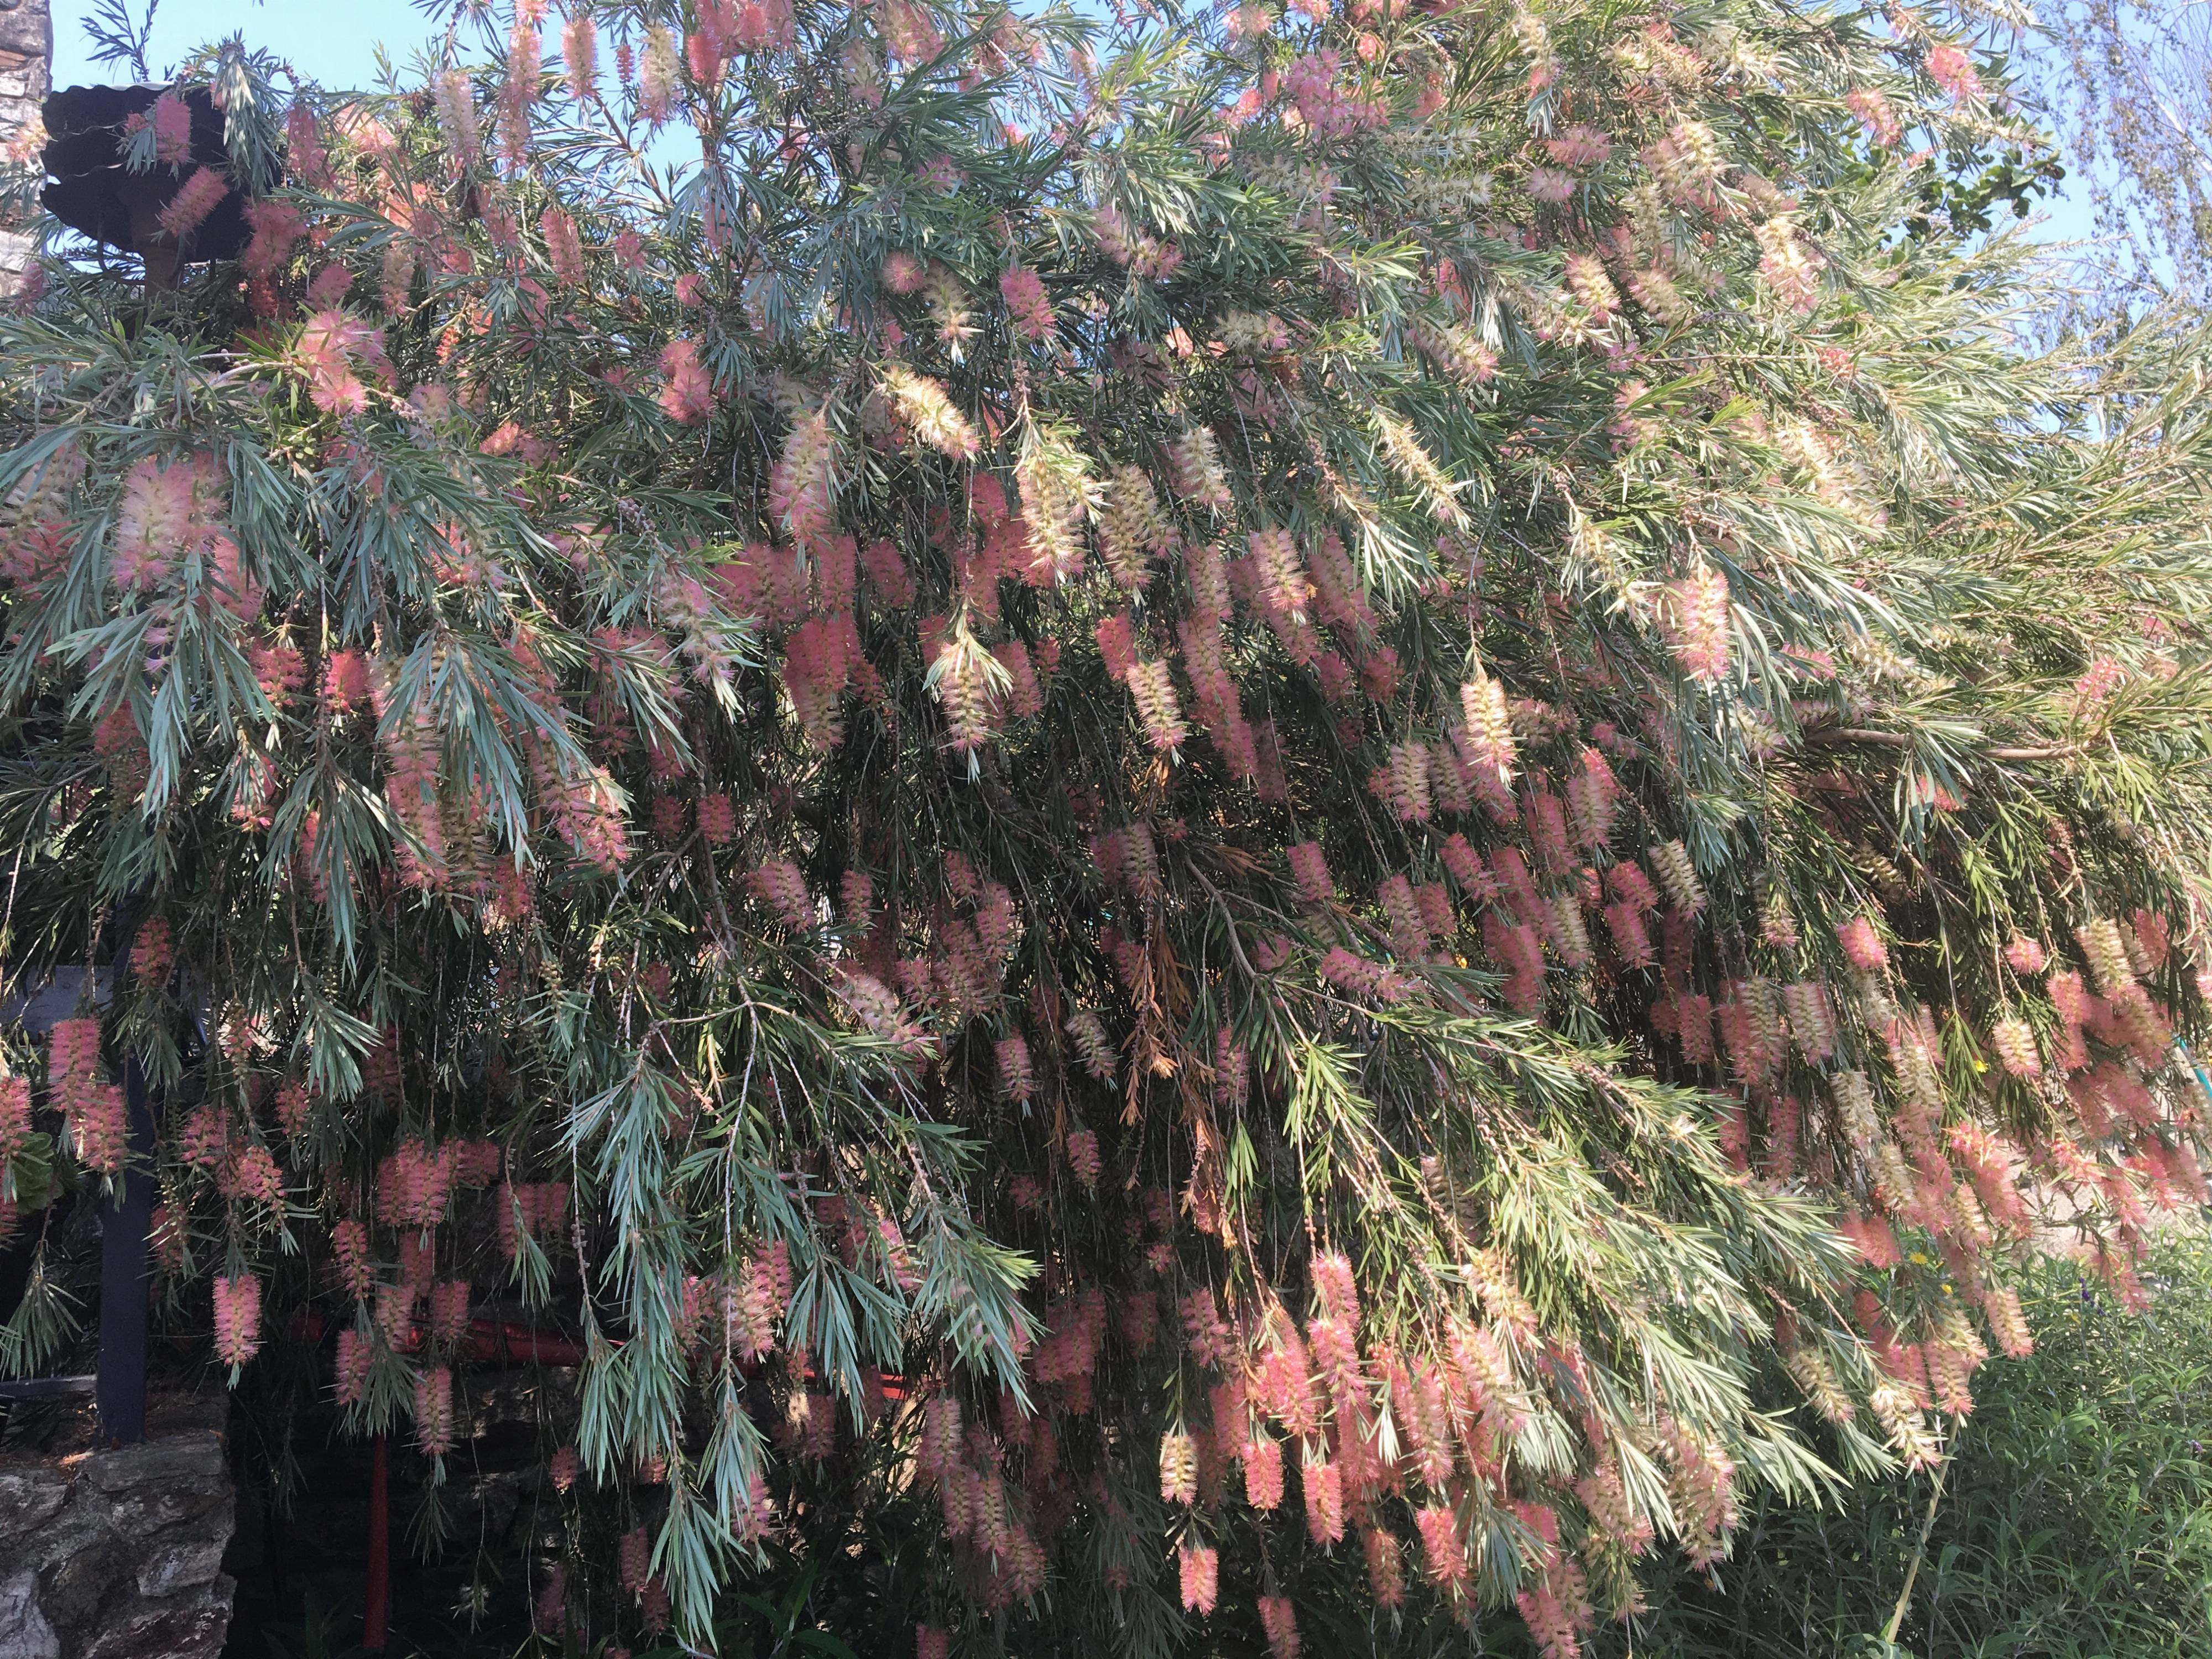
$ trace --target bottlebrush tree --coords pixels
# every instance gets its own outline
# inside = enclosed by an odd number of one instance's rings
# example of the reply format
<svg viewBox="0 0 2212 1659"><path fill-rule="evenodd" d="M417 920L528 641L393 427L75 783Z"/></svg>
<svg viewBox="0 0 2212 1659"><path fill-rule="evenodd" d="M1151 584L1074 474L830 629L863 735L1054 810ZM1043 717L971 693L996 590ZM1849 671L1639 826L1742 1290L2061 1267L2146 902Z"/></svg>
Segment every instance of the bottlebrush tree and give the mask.
<svg viewBox="0 0 2212 1659"><path fill-rule="evenodd" d="M242 259L144 298L65 261L4 323L9 966L85 960L125 916L137 939L118 995L15 1055L0 1146L47 1123L88 1181L124 1167L116 1065L138 1054L162 1096L156 1250L170 1312L237 1373L308 1304L333 1321L324 1373L356 1428L404 1431L434 1460L464 1435L477 1322L517 1306L580 1349L574 1407L546 1468L547 1514L616 1519L622 1547L538 1559L528 1590L548 1638L667 1625L695 1638L768 1542L840 1567L865 1525L932 1564L867 1592L921 1652L1350 1649L1513 1607L1552 1659L1634 1613L1638 1576L1723 1558L1747 1482L1795 1492L1936 1459L1987 1350L2025 1343L2010 1267L2057 1231L2077 1232L2123 1291L2151 1211L2202 1200L2197 1086L2169 1050L2200 1019L2208 815L2200 344L2148 336L2100 358L2026 356L2008 331L2041 280L2009 243L1900 234L1931 169L2007 132L2002 92L1933 24L1767 5L1242 9L1099 25L1069 12L625 0L449 31L417 87L289 104L238 48L205 60L245 179L282 160Z"/></svg>

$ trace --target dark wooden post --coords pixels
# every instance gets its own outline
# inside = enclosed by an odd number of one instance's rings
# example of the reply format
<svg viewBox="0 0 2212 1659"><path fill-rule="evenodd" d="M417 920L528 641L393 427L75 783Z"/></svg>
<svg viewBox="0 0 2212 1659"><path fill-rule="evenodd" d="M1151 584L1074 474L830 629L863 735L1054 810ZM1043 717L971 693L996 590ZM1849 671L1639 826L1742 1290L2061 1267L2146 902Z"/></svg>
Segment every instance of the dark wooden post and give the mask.
<svg viewBox="0 0 2212 1659"><path fill-rule="evenodd" d="M389 1599L389 1539L387 1439L381 1432L373 1441L370 1475L368 1552L362 1647L372 1652L380 1652L386 1646Z"/></svg>
<svg viewBox="0 0 2212 1659"><path fill-rule="evenodd" d="M100 1440L109 1445L136 1443L144 1437L148 1335L149 1319L151 1222L155 1133L144 1073L135 1055L126 1060L125 1075L129 1154L125 1170L100 1208L102 1253L99 1352L95 1392Z"/></svg>
<svg viewBox="0 0 2212 1659"><path fill-rule="evenodd" d="M100 1441L110 1445L137 1443L144 1437L147 1348L150 1292L150 1255L155 1130L144 1071L135 1054L124 1061L128 1149L125 1167L100 1208L102 1253L99 1348L95 1395ZM126 913L118 930L110 982L110 1006L121 1002L139 921L135 910Z"/></svg>

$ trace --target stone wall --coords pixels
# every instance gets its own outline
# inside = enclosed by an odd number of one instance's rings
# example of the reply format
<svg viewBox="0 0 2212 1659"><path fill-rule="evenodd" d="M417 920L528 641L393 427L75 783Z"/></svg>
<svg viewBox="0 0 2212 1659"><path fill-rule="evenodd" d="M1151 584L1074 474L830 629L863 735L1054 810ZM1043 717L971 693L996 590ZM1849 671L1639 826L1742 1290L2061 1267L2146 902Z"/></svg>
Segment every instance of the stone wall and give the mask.
<svg viewBox="0 0 2212 1659"><path fill-rule="evenodd" d="M228 1402L218 1401L149 1421L149 1440L137 1446L38 1461L21 1459L0 1465L0 1659L212 1659L223 1649L234 1585L221 1567L234 1530L235 1505L222 1433Z"/></svg>
<svg viewBox="0 0 2212 1659"><path fill-rule="evenodd" d="M48 0L0 0L0 161L37 164L36 150L44 144L41 106L49 89L53 33ZM33 242L25 226L37 210L34 191L32 200L0 201L0 296L13 295L31 258Z"/></svg>

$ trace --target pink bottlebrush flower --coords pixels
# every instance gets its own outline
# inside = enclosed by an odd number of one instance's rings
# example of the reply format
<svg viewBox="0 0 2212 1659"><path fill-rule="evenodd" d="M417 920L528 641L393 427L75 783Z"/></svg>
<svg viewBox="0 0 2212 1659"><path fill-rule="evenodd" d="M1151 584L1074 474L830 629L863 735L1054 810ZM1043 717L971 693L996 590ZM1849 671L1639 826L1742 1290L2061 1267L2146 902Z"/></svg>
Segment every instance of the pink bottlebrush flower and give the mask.
<svg viewBox="0 0 2212 1659"><path fill-rule="evenodd" d="M941 1627L923 1622L915 1626L915 1659L950 1659L950 1633Z"/></svg>
<svg viewBox="0 0 2212 1659"><path fill-rule="evenodd" d="M1001 275L1000 287L1017 331L1027 338L1041 341L1050 337L1057 327L1053 308L1040 276L1035 271L1016 264Z"/></svg>
<svg viewBox="0 0 2212 1659"><path fill-rule="evenodd" d="M483 160L482 139L473 85L466 71L455 67L432 79L428 90L456 178L481 166Z"/></svg>
<svg viewBox="0 0 2212 1659"><path fill-rule="evenodd" d="M1433 1583L1447 1595L1455 1596L1463 1594L1473 1575L1462 1538L1456 1514L1448 1503L1426 1504L1415 1513L1416 1526L1422 1540L1425 1567Z"/></svg>
<svg viewBox="0 0 2212 1659"><path fill-rule="evenodd" d="M1300 1650L1300 1640L1294 1606L1290 1598L1280 1596L1261 1596L1258 1601L1259 1614L1268 1644L1271 1659L1297 1659Z"/></svg>
<svg viewBox="0 0 2212 1659"><path fill-rule="evenodd" d="M925 266L915 255L903 250L896 250L886 258L879 275L883 286L892 294L905 296L920 293L927 282L927 275Z"/></svg>
<svg viewBox="0 0 2212 1659"><path fill-rule="evenodd" d="M1645 926L1643 911L1635 903L1622 902L1606 906L1602 913L1616 952L1624 966L1632 969L1649 968L1656 959L1653 946Z"/></svg>
<svg viewBox="0 0 2212 1659"><path fill-rule="evenodd" d="M664 348L659 359L664 382L659 398L663 410L674 420L683 424L696 424L710 418L714 411L714 393L710 377L699 361L697 343L689 339L678 339Z"/></svg>
<svg viewBox="0 0 2212 1659"><path fill-rule="evenodd" d="M1392 951L1403 959L1419 959L1427 949L1427 930L1417 903L1411 884L1403 874L1395 874L1382 881L1377 890L1377 898L1389 919Z"/></svg>
<svg viewBox="0 0 2212 1659"><path fill-rule="evenodd" d="M1990 1290L1984 1304L1984 1310L2002 1351L2011 1358L2025 1358L2033 1352L2033 1340L2021 1307L2019 1291L2010 1285Z"/></svg>
<svg viewBox="0 0 2212 1659"><path fill-rule="evenodd" d="M599 66L596 25L589 15L580 10L566 22L562 33L562 49L567 82L571 97L580 104L598 98Z"/></svg>
<svg viewBox="0 0 2212 1659"><path fill-rule="evenodd" d="M1311 585L1296 544L1289 531L1278 527L1252 532L1248 538L1251 572L1261 607L1273 616L1298 623L1305 622Z"/></svg>
<svg viewBox="0 0 2212 1659"><path fill-rule="evenodd" d="M368 407L368 389L361 372L364 369L379 380L389 380L390 367L380 330L334 307L314 313L302 326L295 350L295 357L308 385L311 400L323 412L343 416L362 413Z"/></svg>
<svg viewBox="0 0 2212 1659"><path fill-rule="evenodd" d="M110 574L118 586L134 591L151 587L173 568L182 551L200 541L205 533L197 470L192 463L183 460L165 463L149 456L137 463L126 476L117 508Z"/></svg>
<svg viewBox="0 0 2212 1659"><path fill-rule="evenodd" d="M584 279L584 257L580 233L575 222L568 214L558 209L549 209L540 220L540 229L545 242L548 260L556 280L566 287L580 286Z"/></svg>
<svg viewBox="0 0 2212 1659"><path fill-rule="evenodd" d="M1730 599L1726 578L1717 570L1705 569L1678 580L1665 589L1659 613L1659 625L1683 671L1692 679L1717 680L1726 675L1729 659L1731 631Z"/></svg>
<svg viewBox="0 0 2212 1659"><path fill-rule="evenodd" d="M234 1277L217 1276L213 1282L215 1346L217 1358L234 1370L250 1363L259 1346L261 1289L258 1279L250 1274Z"/></svg>
<svg viewBox="0 0 2212 1659"><path fill-rule="evenodd" d="M301 1141L314 1124L314 1096L307 1092L307 1085L296 1077L276 1091L276 1122L289 1141Z"/></svg>
<svg viewBox="0 0 2212 1659"><path fill-rule="evenodd" d="M1370 1527L1365 1530L1363 1540L1370 1592L1377 1607L1390 1611L1404 1605L1405 1590L1401 1545L1396 1536L1382 1527Z"/></svg>
<svg viewBox="0 0 2212 1659"><path fill-rule="evenodd" d="M1573 820L1573 836L1577 845L1594 851L1610 841L1621 791L1617 780L1601 750L1595 746L1584 746L1579 769L1568 781L1566 790Z"/></svg>
<svg viewBox="0 0 2212 1659"><path fill-rule="evenodd" d="M1579 1628L1589 1620L1592 1611L1580 1590L1580 1572L1569 1562L1556 1563L1546 1574L1543 1581L1519 1592L1516 1604L1543 1659L1580 1659ZM1577 1588L1563 1597L1554 1583L1571 1581Z"/></svg>
<svg viewBox="0 0 2212 1659"><path fill-rule="evenodd" d="M1448 890L1441 883L1423 883L1413 889L1416 906L1419 912L1424 927L1431 940L1439 943L1450 939L1459 930L1460 921Z"/></svg>
<svg viewBox="0 0 2212 1659"><path fill-rule="evenodd" d="M626 1533L618 1542L617 1561L618 1583L624 1592L634 1596L642 1592L650 1575L650 1542L644 1527L639 1526Z"/></svg>
<svg viewBox="0 0 2212 1659"><path fill-rule="evenodd" d="M2087 1023L2091 999L2082 977L2077 970L2067 969L2051 975L2046 983L2046 988L2063 1023L2069 1026L2079 1027Z"/></svg>
<svg viewBox="0 0 2212 1659"><path fill-rule="evenodd" d="M374 1266L370 1258L369 1239L365 1224L358 1218L348 1218L337 1222L331 1235L333 1263L341 1285L356 1299L368 1297L374 1284Z"/></svg>
<svg viewBox="0 0 2212 1659"><path fill-rule="evenodd" d="M1878 1269L1894 1267L1903 1261L1902 1253L1887 1221L1881 1216L1860 1217L1848 1212L1838 1221L1838 1229L1851 1243L1856 1251L1867 1264Z"/></svg>
<svg viewBox="0 0 2212 1659"><path fill-rule="evenodd" d="M1903 126L1887 97L1876 88L1856 88L1845 94L1845 106L1860 122L1875 144L1892 149L1902 142Z"/></svg>
<svg viewBox="0 0 2212 1659"><path fill-rule="evenodd" d="M1577 181L1572 174L1556 168L1540 166L1529 168L1525 187L1534 200L1554 204L1563 204L1571 199L1577 187Z"/></svg>
<svg viewBox="0 0 2212 1659"><path fill-rule="evenodd" d="M1033 1091L1030 1057L1024 1038L1018 1032L999 1040L994 1048L1000 1090L1006 1098L1018 1103L1030 1099Z"/></svg>
<svg viewBox="0 0 2212 1659"><path fill-rule="evenodd" d="M453 1406L453 1375L450 1369L441 1365L422 1372L416 1382L414 1395L416 1441L426 1455L440 1457L452 1448L454 1439Z"/></svg>
<svg viewBox="0 0 2212 1659"><path fill-rule="evenodd" d="M31 1100L30 1080L27 1076L0 1077L0 1167L4 1167L28 1141L31 1133Z"/></svg>
<svg viewBox="0 0 2212 1659"><path fill-rule="evenodd" d="M327 153L323 144L313 107L305 98L299 98L290 106L286 116L286 141L288 172L291 179L320 187L328 182L329 171Z"/></svg>
<svg viewBox="0 0 2212 1659"><path fill-rule="evenodd" d="M2029 1080L2041 1075L2043 1067L2034 1033L2026 1021L2013 1015L1996 1020L1990 1031L1990 1044L2004 1070L2013 1077Z"/></svg>
<svg viewBox="0 0 2212 1659"><path fill-rule="evenodd" d="M212 1171L222 1166L228 1156L229 1121L227 1111L216 1102L204 1102L194 1109L187 1119L179 1141L179 1153L185 1163L195 1168Z"/></svg>
<svg viewBox="0 0 2212 1659"><path fill-rule="evenodd" d="M352 1327L343 1328L337 1334L335 1373L335 1399L341 1406L358 1404L364 1396L374 1359L374 1349L368 1340Z"/></svg>
<svg viewBox="0 0 2212 1659"><path fill-rule="evenodd" d="M837 449L826 410L797 420L789 431L768 481L768 505L772 520L787 530L799 546L810 550L824 549L835 537L835 491ZM821 608L830 612L849 608L849 595L841 605L836 594L823 594Z"/></svg>
<svg viewBox="0 0 2212 1659"><path fill-rule="evenodd" d="M862 870L848 870L840 879L840 913L848 933L854 939L866 939L873 928L874 891L872 878Z"/></svg>
<svg viewBox="0 0 2212 1659"><path fill-rule="evenodd" d="M556 1562L548 1575L545 1584L532 1605L532 1618L533 1630L538 1635L556 1639L563 1634L568 1618L565 1568Z"/></svg>
<svg viewBox="0 0 2212 1659"><path fill-rule="evenodd" d="M581 1472L580 1456L574 1446L564 1445L555 1452L548 1465L548 1474L556 1491L564 1494L574 1487Z"/></svg>
<svg viewBox="0 0 2212 1659"><path fill-rule="evenodd" d="M771 908L789 927L802 931L812 926L815 918L813 900L796 865L789 860L766 860L747 877L747 886L755 896Z"/></svg>
<svg viewBox="0 0 2212 1659"><path fill-rule="evenodd" d="M2133 952L2146 977L2155 977L2162 969L2172 951L2171 929L2165 917L2145 908L2137 908L2130 918Z"/></svg>
<svg viewBox="0 0 2212 1659"><path fill-rule="evenodd" d="M992 656L1006 670L1009 684L1006 694L1007 707L1015 718L1033 718L1043 712L1043 694L1029 651L1024 642L1016 638L993 647Z"/></svg>
<svg viewBox="0 0 2212 1659"><path fill-rule="evenodd" d="M228 1191L241 1200L257 1203L270 1208L280 1208L283 1199L283 1176L267 1146L255 1143L241 1149L228 1174Z"/></svg>
<svg viewBox="0 0 2212 1659"><path fill-rule="evenodd" d="M467 1335L470 1325L470 1285L465 1280L446 1280L434 1285L431 1294L430 1328L433 1340L444 1346L453 1346Z"/></svg>
<svg viewBox="0 0 2212 1659"><path fill-rule="evenodd" d="M387 1346L400 1347L409 1343L413 1334L412 1314L413 1296L409 1289L400 1284L380 1283L375 1288L374 1322Z"/></svg>
<svg viewBox="0 0 2212 1659"><path fill-rule="evenodd" d="M1838 930L1838 942L1851 966L1861 972L1876 972L1887 967L1888 961L1887 950L1870 916L1863 915L1846 923Z"/></svg>
<svg viewBox="0 0 2212 1659"><path fill-rule="evenodd" d="M154 131L155 161L159 165L176 167L190 162L191 151L191 117L189 104L179 92L173 88L159 95L152 110L150 124Z"/></svg>
<svg viewBox="0 0 2212 1659"><path fill-rule="evenodd" d="M1486 902L1498 892L1498 881L1483 862L1481 856L1461 834L1455 833L1446 839L1440 850L1441 858L1450 875L1464 893L1477 903Z"/></svg>
<svg viewBox="0 0 2212 1659"><path fill-rule="evenodd" d="M1532 849L1536 853L1540 867L1553 875L1565 875L1573 866L1564 804L1548 787L1533 788L1528 795L1523 821L1528 824Z"/></svg>
<svg viewBox="0 0 2212 1659"><path fill-rule="evenodd" d="M272 704L281 705L306 684L307 665L304 654L288 642L279 641L247 647L247 657L258 686Z"/></svg>
<svg viewBox="0 0 2212 1659"><path fill-rule="evenodd" d="M1262 1433L1246 1442L1242 1449L1247 1499L1255 1509L1271 1512L1279 1507L1284 1497L1285 1471L1282 1444Z"/></svg>
<svg viewBox="0 0 2212 1659"><path fill-rule="evenodd" d="M1377 792L1401 822L1427 822L1432 813L1427 750L1424 744L1407 743L1393 745L1382 778L1386 787Z"/></svg>
<svg viewBox="0 0 2212 1659"><path fill-rule="evenodd" d="M1137 663L1133 620L1129 611L1124 608L1097 623L1094 634L1108 672L1115 679L1127 683Z"/></svg>
<svg viewBox="0 0 2212 1659"><path fill-rule="evenodd" d="M878 539L870 544L860 554L860 562L878 599L886 607L902 608L911 605L915 597L912 581L896 545L887 539Z"/></svg>
<svg viewBox="0 0 2212 1659"><path fill-rule="evenodd" d="M641 116L654 129L665 124L674 112L680 86L682 65L672 31L664 24L653 24L647 29L638 75L638 106Z"/></svg>
<svg viewBox="0 0 2212 1659"><path fill-rule="evenodd" d="M1218 1551L1212 1547L1187 1543L1179 1549L1179 1575L1182 1607L1186 1610L1198 1613L1201 1617L1209 1616L1217 1604L1218 1594Z"/></svg>
<svg viewBox="0 0 2212 1659"><path fill-rule="evenodd" d="M1493 778L1501 786L1510 783L1516 759L1516 743L1504 684L1479 673L1461 688L1464 726L1453 731L1451 738L1468 765L1486 781Z"/></svg>
<svg viewBox="0 0 2212 1659"><path fill-rule="evenodd" d="M1324 1547L1340 1540L1345 1532L1346 1520L1341 1465L1334 1462L1308 1462L1302 1467L1302 1483L1305 1515L1310 1538L1315 1544Z"/></svg>
<svg viewBox="0 0 2212 1659"><path fill-rule="evenodd" d="M1221 1316L1212 1290L1201 1287L1185 1295L1177 1307L1189 1350L1200 1364L1224 1364L1237 1354L1234 1334Z"/></svg>
<svg viewBox="0 0 2212 1659"><path fill-rule="evenodd" d="M228 179L216 168L202 166L192 173L156 217L162 230L179 242L192 234L228 194L230 188Z"/></svg>
<svg viewBox="0 0 2212 1659"><path fill-rule="evenodd" d="M1198 1463L1195 1442L1188 1433L1176 1430L1163 1436L1159 1455L1160 1488L1163 1502L1188 1505L1197 1502Z"/></svg>
<svg viewBox="0 0 2212 1659"><path fill-rule="evenodd" d="M2032 975L2042 972L2046 965L2046 954L2040 942L2024 935L2015 935L2004 950L2006 960L2016 973Z"/></svg>
<svg viewBox="0 0 2212 1659"><path fill-rule="evenodd" d="M1319 842L1307 842L1292 845L1287 852L1292 874L1302 897L1310 904L1322 905L1331 902L1335 887Z"/></svg>
<svg viewBox="0 0 2212 1659"><path fill-rule="evenodd" d="M1071 1131L1066 1139L1066 1154L1071 1173L1085 1191L1095 1191L1101 1170L1101 1153L1096 1133L1086 1129Z"/></svg>
<svg viewBox="0 0 2212 1659"><path fill-rule="evenodd" d="M1350 1325L1358 1323L1359 1307L1355 1273L1349 1259L1339 1252L1329 1252L1315 1257L1310 1270L1316 1301L1327 1316Z"/></svg>
<svg viewBox="0 0 2212 1659"><path fill-rule="evenodd" d="M1613 146L1607 134L1586 124L1577 123L1553 135L1545 144L1555 162L1565 167L1584 167L1599 165L1610 159Z"/></svg>
<svg viewBox="0 0 2212 1659"><path fill-rule="evenodd" d="M724 793L714 793L700 796L695 810L696 821L702 836L711 846L726 845L735 837L734 810L730 797Z"/></svg>
<svg viewBox="0 0 2212 1659"><path fill-rule="evenodd" d="M1163 660L1140 661L1131 664L1125 677L1152 749L1163 754L1178 750L1188 736L1188 727L1181 714L1169 665Z"/></svg>
<svg viewBox="0 0 2212 1659"><path fill-rule="evenodd" d="M335 720L369 708L371 701L371 673L366 653L356 649L343 648L331 652L325 661L320 694L324 708Z"/></svg>
<svg viewBox="0 0 2212 1659"><path fill-rule="evenodd" d="M1972 59L1964 49L1954 44L1945 43L1930 47L1925 63L1929 77L1954 101L1966 101L1980 96L1981 86Z"/></svg>
<svg viewBox="0 0 2212 1659"><path fill-rule="evenodd" d="M240 261L249 275L266 283L282 269L295 244L306 235L306 223L297 207L270 198L248 202L244 213L254 233Z"/></svg>
<svg viewBox="0 0 2212 1659"><path fill-rule="evenodd" d="M826 1462L835 1449L836 1414L835 1398L824 1391L811 1390L804 1396L804 1415L799 1425L801 1453L807 1460L817 1462Z"/></svg>
<svg viewBox="0 0 2212 1659"><path fill-rule="evenodd" d="M120 1172L125 1147L125 1110L121 1088L106 1079L100 1054L101 1030L96 1018L85 1018L58 1021L52 1030L49 1069L54 1103L61 1108L78 1160L94 1172L112 1175Z"/></svg>
<svg viewBox="0 0 2212 1659"><path fill-rule="evenodd" d="M1304 1436L1318 1431L1321 1405L1316 1393L1310 1356L1296 1328L1285 1317L1277 1327L1278 1340L1261 1358L1251 1389L1252 1400L1292 1435Z"/></svg>
<svg viewBox="0 0 2212 1659"><path fill-rule="evenodd" d="M2112 658L2101 656L2093 661L2074 685L2076 700L2086 708L2101 702L2126 681L2127 671L2124 665Z"/></svg>
<svg viewBox="0 0 2212 1659"><path fill-rule="evenodd" d="M1828 1059L1835 1051L1838 1037L1838 1023L1825 981L1797 981L1784 986L1781 995L1789 1017L1791 1035L1805 1058L1815 1063Z"/></svg>
<svg viewBox="0 0 2212 1659"><path fill-rule="evenodd" d="M1592 254L1577 253L1567 256L1564 273L1569 294L1593 321L1602 324L1620 305L1620 297L1601 259Z"/></svg>
<svg viewBox="0 0 2212 1659"><path fill-rule="evenodd" d="M1736 1525L1737 1510L1732 1491L1734 1465L1721 1448L1671 1421L1662 1419L1662 1434L1675 1467L1669 1491L1681 1532L1684 1553L1695 1567L1719 1559L1727 1534Z"/></svg>

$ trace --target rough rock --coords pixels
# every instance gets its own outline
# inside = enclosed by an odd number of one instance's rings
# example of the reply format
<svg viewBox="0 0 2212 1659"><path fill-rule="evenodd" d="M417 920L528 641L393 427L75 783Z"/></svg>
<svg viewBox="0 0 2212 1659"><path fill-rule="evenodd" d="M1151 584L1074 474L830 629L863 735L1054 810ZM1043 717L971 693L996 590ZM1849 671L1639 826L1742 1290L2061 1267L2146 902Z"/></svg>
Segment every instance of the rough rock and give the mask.
<svg viewBox="0 0 2212 1659"><path fill-rule="evenodd" d="M49 88L52 44L52 28L48 0L0 0L0 161L34 165L45 137L40 111ZM29 198L0 202L0 298L14 295L34 252L34 242L27 227L37 209L34 173Z"/></svg>
<svg viewBox="0 0 2212 1659"><path fill-rule="evenodd" d="M235 1523L235 1502L220 1431L224 1407L219 1403L175 1415L142 1445L0 1467L0 1659L211 1659L222 1650L229 1622L234 1583L220 1568Z"/></svg>

